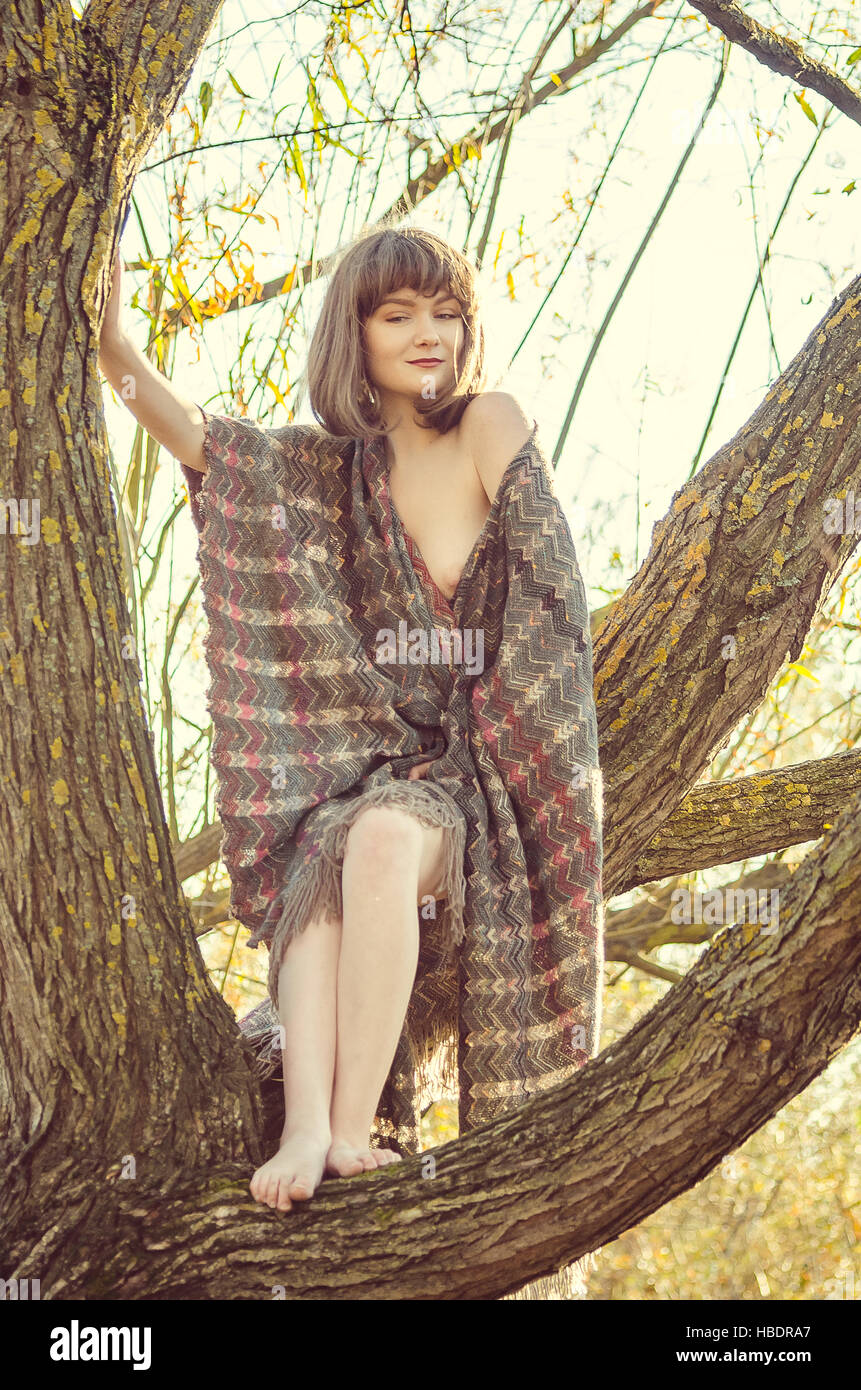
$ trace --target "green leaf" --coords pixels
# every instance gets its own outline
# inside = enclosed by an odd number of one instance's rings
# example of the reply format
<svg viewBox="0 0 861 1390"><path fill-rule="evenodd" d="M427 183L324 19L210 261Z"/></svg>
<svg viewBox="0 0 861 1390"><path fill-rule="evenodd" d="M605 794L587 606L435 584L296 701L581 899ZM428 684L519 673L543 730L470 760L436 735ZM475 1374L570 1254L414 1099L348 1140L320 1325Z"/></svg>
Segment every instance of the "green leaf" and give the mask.
<svg viewBox="0 0 861 1390"><path fill-rule="evenodd" d="M298 139L294 138L290 145L295 171L300 181L303 192L307 195L308 189L307 179Z"/></svg>
<svg viewBox="0 0 861 1390"><path fill-rule="evenodd" d="M329 64L329 71L331 76L349 109L356 112L357 115L364 119L366 114L358 109L350 100L345 85L335 69L333 64Z"/></svg>
<svg viewBox="0 0 861 1390"><path fill-rule="evenodd" d="M248 94L244 92L232 73L228 69L228 76L234 88L239 95L245 99L249 99Z"/></svg>
<svg viewBox="0 0 861 1390"><path fill-rule="evenodd" d="M200 100L203 116L202 124L204 123L211 108L212 102L212 88L210 82L205 82L201 84L200 93Z"/></svg>
<svg viewBox="0 0 861 1390"><path fill-rule="evenodd" d="M795 92L795 97L808 119L818 128L818 121L803 92Z"/></svg>
<svg viewBox="0 0 861 1390"><path fill-rule="evenodd" d="M311 78L308 83L307 94L307 102L312 114L315 130L320 123L325 127L326 123L324 114L319 104L316 91L316 85Z"/></svg>

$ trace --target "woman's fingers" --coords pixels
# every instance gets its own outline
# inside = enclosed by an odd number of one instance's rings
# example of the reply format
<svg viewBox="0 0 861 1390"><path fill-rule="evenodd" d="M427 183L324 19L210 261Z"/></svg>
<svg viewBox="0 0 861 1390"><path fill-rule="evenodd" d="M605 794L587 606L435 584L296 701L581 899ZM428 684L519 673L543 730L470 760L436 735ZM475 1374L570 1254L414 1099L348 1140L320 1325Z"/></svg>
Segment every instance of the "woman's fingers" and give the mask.
<svg viewBox="0 0 861 1390"><path fill-rule="evenodd" d="M409 771L408 779L413 779L425 776L427 770L431 765L432 760L430 760L417 765Z"/></svg>
<svg viewBox="0 0 861 1390"><path fill-rule="evenodd" d="M118 334L120 330L120 315L122 288L122 270L119 250L117 250L112 267L111 284L105 311L102 333L105 338L111 334Z"/></svg>

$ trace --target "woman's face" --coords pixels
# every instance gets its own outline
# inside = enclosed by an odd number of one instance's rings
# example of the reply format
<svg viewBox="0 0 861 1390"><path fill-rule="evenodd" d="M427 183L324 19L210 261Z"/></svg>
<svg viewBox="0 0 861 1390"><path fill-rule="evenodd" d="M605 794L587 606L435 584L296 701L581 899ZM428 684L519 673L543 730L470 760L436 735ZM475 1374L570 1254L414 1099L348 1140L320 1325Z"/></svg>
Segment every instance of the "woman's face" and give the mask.
<svg viewBox="0 0 861 1390"><path fill-rule="evenodd" d="M444 290L430 297L409 289L393 290L366 320L364 336L367 379L385 407L397 398L433 400L453 382L464 335L464 327L459 302Z"/></svg>

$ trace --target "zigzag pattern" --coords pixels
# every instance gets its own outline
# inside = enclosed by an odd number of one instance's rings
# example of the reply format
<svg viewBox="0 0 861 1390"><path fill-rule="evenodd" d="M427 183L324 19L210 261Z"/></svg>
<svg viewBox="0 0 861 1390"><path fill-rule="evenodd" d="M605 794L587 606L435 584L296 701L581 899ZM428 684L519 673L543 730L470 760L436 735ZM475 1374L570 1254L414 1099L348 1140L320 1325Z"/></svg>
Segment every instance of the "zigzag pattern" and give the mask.
<svg viewBox="0 0 861 1390"><path fill-rule="evenodd" d="M274 1025L278 966L288 939L305 924L311 894L341 830L366 796L415 799L415 813L464 835L462 914L449 895L436 922L422 922L419 966L402 1036L378 1111L378 1135L405 1153L418 1148L420 1090L433 1049L447 1042L458 1084L461 1132L486 1122L585 1063L596 1052L600 1027L602 809L588 608L571 535L534 429L509 465L451 602L440 592L391 503L384 453L379 440L338 441L306 425L266 430L253 422L205 413L207 473L184 469L197 530L214 736L212 752L233 914L252 931L251 943L270 945L270 1003L244 1023L248 1036L260 1036ZM375 635L404 621L410 628L484 629L484 670L476 675L455 664L378 663ZM406 784L409 768L431 758L427 778Z"/></svg>

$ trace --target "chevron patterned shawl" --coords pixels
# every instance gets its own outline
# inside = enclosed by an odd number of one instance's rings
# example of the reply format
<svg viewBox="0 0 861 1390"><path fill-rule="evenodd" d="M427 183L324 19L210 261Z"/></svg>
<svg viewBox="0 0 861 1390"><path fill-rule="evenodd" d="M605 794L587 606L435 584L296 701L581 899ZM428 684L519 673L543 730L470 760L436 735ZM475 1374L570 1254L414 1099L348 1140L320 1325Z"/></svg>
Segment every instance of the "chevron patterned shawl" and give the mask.
<svg viewBox="0 0 861 1390"><path fill-rule="evenodd" d="M269 948L269 997L240 1024L267 1076L280 1070L276 977L289 939L320 911L342 911L340 869L348 827L368 805L393 805L445 830L443 880L419 907L420 957L404 1028L378 1109L374 1139L407 1155L420 1149L420 1111L434 1075L458 1087L460 1133L495 1118L538 1091L561 1083L598 1051L602 962L601 795L587 602L572 539L534 426L527 442L510 461L451 603L440 593L392 505L381 440L339 440L310 425L271 428L204 411L206 474L184 468L198 541L219 814L233 915ZM431 760L426 778L406 780L410 767Z"/></svg>

